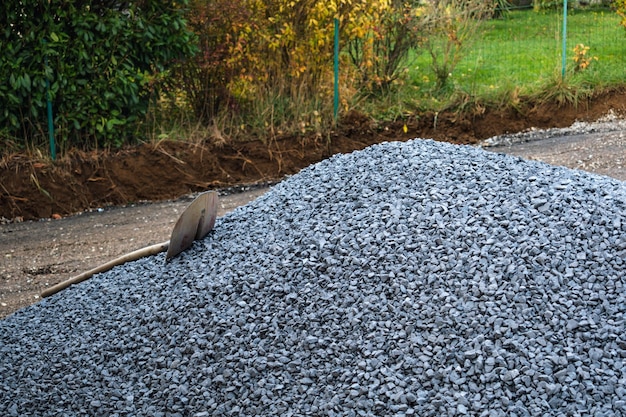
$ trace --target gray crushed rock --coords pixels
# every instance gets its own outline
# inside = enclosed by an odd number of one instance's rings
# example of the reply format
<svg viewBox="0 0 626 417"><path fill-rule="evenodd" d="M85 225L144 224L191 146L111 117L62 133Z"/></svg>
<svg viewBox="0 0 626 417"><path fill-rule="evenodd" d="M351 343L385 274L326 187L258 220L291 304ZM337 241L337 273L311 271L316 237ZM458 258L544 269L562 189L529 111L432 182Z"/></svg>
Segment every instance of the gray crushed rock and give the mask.
<svg viewBox="0 0 626 417"><path fill-rule="evenodd" d="M626 184L613 179L475 149L422 139L401 143L384 143L347 155L339 155L308 168L272 188L267 194L219 219L214 232L166 265L162 256L145 258L99 275L0 321L0 416L94 415L209 416L225 415L330 416L449 416L626 415Z"/></svg>

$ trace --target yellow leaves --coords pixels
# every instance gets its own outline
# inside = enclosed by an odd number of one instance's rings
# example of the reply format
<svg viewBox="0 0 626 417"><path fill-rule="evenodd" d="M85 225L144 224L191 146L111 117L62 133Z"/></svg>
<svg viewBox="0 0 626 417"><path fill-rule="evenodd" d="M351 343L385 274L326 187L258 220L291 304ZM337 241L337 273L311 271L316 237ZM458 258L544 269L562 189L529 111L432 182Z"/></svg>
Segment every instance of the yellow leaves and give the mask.
<svg viewBox="0 0 626 417"><path fill-rule="evenodd" d="M291 9L293 9L296 4L296 2L294 1L290 1L288 2L281 2L279 5L279 13L282 14L289 11Z"/></svg>
<svg viewBox="0 0 626 417"><path fill-rule="evenodd" d="M581 43L582 44L578 44L573 48L575 55L574 60L577 62L583 59L587 52L589 51L590 47L585 45Z"/></svg>
<svg viewBox="0 0 626 417"><path fill-rule="evenodd" d="M363 38L365 37L367 33L367 29L365 26L359 25L354 27L353 27L350 32L351 38Z"/></svg>
<svg viewBox="0 0 626 417"><path fill-rule="evenodd" d="M574 70L578 72L587 69L594 60L598 60L598 56L588 57L587 54L591 48L581 43L576 45L573 49L574 54L573 59L575 63L575 67Z"/></svg>
<svg viewBox="0 0 626 417"><path fill-rule="evenodd" d="M278 36L282 36L291 39L293 38L295 34L291 23L285 22L280 33L276 35Z"/></svg>
<svg viewBox="0 0 626 417"><path fill-rule="evenodd" d="M341 43L342 49L352 41L363 44L362 66L357 71L363 70L380 77L369 77L372 81L386 84L390 81L378 72L384 67L378 48L383 44L388 17L392 12L400 15L398 24L405 24L403 19L413 20L425 12L424 6L415 6L416 2L410 1L402 8L397 1L385 0L337 0L331 1L299 0L240 0L244 13L238 21L227 15L221 16L206 15L209 19L213 18L229 26L224 30L227 40L223 47L228 51L224 60L234 97L247 98L255 87L262 88L263 83L284 79L295 84L304 80L322 80L332 76L334 36L334 18L340 19Z"/></svg>
<svg viewBox="0 0 626 417"><path fill-rule="evenodd" d="M615 0L613 4L613 7L618 15L619 16L621 17L620 25L626 28L626 0Z"/></svg>
<svg viewBox="0 0 626 417"><path fill-rule="evenodd" d="M348 36L348 40L363 39L369 36L374 29L378 26L385 15L391 12L391 4L389 0L377 0L369 1L347 0L341 3L347 5L343 10L341 18L346 27L346 32Z"/></svg>

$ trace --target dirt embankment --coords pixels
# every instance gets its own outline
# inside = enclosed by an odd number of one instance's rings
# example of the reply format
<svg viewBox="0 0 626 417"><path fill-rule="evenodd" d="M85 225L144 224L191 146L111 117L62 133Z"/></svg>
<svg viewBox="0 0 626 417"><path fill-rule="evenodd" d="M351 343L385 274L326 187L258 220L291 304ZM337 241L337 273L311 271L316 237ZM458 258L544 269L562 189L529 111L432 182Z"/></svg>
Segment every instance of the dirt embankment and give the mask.
<svg viewBox="0 0 626 417"><path fill-rule="evenodd" d="M191 145L178 142L149 143L114 152L73 152L55 163L28 160L23 154L6 157L0 162L0 218L27 220L65 216L95 208L144 201L161 201L212 188L218 188L240 184L254 184L279 179L333 154L361 149L375 143L419 137L458 143L473 144L483 139L504 133L516 132L533 127L541 128L570 126L575 120L595 120L611 110L626 114L626 90L608 92L576 107L545 104L518 111L485 110L479 114L459 114L451 112L425 113L405 121L409 131L404 132L404 122L379 124L359 114L350 114L344 117L328 139L311 137L277 139L268 145L258 141L217 145L209 142Z"/></svg>

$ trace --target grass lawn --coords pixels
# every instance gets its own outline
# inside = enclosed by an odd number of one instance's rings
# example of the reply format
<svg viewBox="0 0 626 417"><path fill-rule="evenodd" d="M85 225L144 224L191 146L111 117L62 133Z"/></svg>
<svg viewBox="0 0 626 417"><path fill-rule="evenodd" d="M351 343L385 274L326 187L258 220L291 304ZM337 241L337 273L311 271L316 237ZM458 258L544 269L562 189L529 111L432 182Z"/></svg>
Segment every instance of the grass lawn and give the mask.
<svg viewBox="0 0 626 417"><path fill-rule="evenodd" d="M487 98L517 89L520 94L534 94L556 79L560 79L562 64L563 11L536 12L532 10L510 11L504 18L487 21L480 30L481 34L474 42L451 75L450 80L455 89L464 91L474 96ZM626 31L619 24L619 17L609 9L570 10L567 17L567 69L566 81L572 85L585 84L601 87L624 83L626 79L625 67L626 59ZM432 91L435 85L435 77L430 67L430 56L425 52L414 58L410 68L410 83L424 93ZM590 47L586 57L595 57L588 68L582 71L574 71L574 48L578 43Z"/></svg>

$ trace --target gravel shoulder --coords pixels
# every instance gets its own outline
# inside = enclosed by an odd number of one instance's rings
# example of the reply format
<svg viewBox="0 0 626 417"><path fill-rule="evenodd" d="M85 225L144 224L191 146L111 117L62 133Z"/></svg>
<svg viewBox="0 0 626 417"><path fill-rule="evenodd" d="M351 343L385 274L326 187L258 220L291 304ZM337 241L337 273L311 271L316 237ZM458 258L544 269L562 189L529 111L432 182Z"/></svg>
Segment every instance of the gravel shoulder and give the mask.
<svg viewBox="0 0 626 417"><path fill-rule="evenodd" d="M626 181L626 136L623 130L619 132L599 133L561 137L554 137L536 141L486 148L491 151L505 153L522 157L522 158L536 160L555 165L565 166L569 168L578 169L603 175Z"/></svg>
<svg viewBox="0 0 626 417"><path fill-rule="evenodd" d="M490 151L504 153L519 156L525 159L536 160L551 164L595 173L626 181L626 120L609 115L593 123L575 123L569 128L541 130L533 130L511 135L503 135L488 139L482 142L481 146Z"/></svg>
<svg viewBox="0 0 626 417"><path fill-rule="evenodd" d="M173 201L140 204L102 209L54 221L12 223L0 225L0 319L21 308L39 301L39 293L46 288L136 249L167 240L177 218L191 200L192 196ZM576 123L572 127L563 129L535 130L513 135L504 135L484 141L481 146L488 151L514 155L524 158L591 172L626 181L626 122L612 116L594 123ZM269 187L257 187L250 189L223 190L220 197L221 207L219 216L255 199L267 191Z"/></svg>

